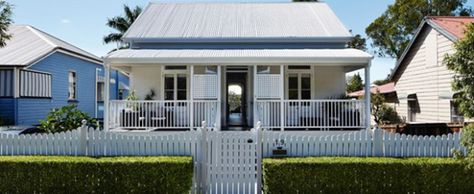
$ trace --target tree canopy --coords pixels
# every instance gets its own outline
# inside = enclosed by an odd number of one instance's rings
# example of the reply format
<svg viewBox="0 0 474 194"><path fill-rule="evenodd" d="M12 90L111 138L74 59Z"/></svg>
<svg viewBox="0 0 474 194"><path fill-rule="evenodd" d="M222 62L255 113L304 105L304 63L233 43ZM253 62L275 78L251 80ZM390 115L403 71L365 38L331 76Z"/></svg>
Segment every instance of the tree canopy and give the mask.
<svg viewBox="0 0 474 194"><path fill-rule="evenodd" d="M463 39L456 42L454 47L456 52L452 54L445 57L444 62L450 70L455 71L454 81L453 79L452 86L453 90L457 93L455 101L459 106L461 112L467 117L474 118L474 24L467 25L468 26Z"/></svg>
<svg viewBox="0 0 474 194"><path fill-rule="evenodd" d="M122 37L141 13L142 12L142 8L138 6L137 6L133 9L126 5L124 5L124 15L118 16L111 18L109 18L106 24L109 27L115 30L116 32L111 33L105 36L103 39L106 44L113 43L122 43Z"/></svg>
<svg viewBox="0 0 474 194"><path fill-rule="evenodd" d="M347 84L347 92L349 93L357 91L362 90L364 86L363 83L361 76L359 74L355 74L355 75L351 77Z"/></svg>
<svg viewBox="0 0 474 194"><path fill-rule="evenodd" d="M425 16L456 16L460 15L464 16L472 14L472 11L470 7L465 6L467 0L396 0L394 4L390 5L384 13L369 25L366 29L366 33L371 40L376 53L380 56L399 58L407 47L417 28Z"/></svg>
<svg viewBox="0 0 474 194"><path fill-rule="evenodd" d="M10 39L11 37L10 33L9 35L8 33L8 29L10 25L12 22L11 16L12 14L12 6L7 2L3 0L0 0L0 48L5 46L6 45L6 41Z"/></svg>
<svg viewBox="0 0 474 194"><path fill-rule="evenodd" d="M349 48L353 48L365 51L367 50L366 41L365 37L364 39L360 34L356 34L358 35L355 35L351 42L348 43L347 47Z"/></svg>

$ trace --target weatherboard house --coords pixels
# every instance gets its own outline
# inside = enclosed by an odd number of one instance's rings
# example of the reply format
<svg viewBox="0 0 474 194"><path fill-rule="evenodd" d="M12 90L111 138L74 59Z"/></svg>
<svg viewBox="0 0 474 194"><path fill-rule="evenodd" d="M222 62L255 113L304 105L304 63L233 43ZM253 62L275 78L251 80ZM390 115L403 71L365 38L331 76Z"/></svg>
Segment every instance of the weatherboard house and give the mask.
<svg viewBox="0 0 474 194"><path fill-rule="evenodd" d="M77 104L79 109L86 112L92 117L101 118L103 114L104 78L105 71L101 59L91 54L53 36L28 25L11 25L7 33L12 34L12 38L6 42L6 46L0 49L0 118L3 124L22 126L29 126L38 124L40 119L44 119L49 111L54 108L58 108L70 104ZM128 76L118 71L110 71L110 98L117 99L127 95L128 83Z"/></svg>
<svg viewBox="0 0 474 194"><path fill-rule="evenodd" d="M454 43L463 38L465 29L468 24L474 23L474 17L427 17L420 25L414 37L402 56L398 61L391 78L394 83L398 101L395 107L399 115L406 119L407 123L437 123L464 122L465 120L461 114L453 100L456 95L451 86L455 73L447 68L443 61L446 54L451 54L455 52L454 47Z"/></svg>
<svg viewBox="0 0 474 194"><path fill-rule="evenodd" d="M194 3L184 4L168 3L160 4L150 3L124 35L123 41L129 44L130 48L110 53L104 60L107 72L114 67L130 74L130 89L136 92L137 100L105 100L105 129L110 130L156 130L191 129L201 126L203 122L217 130L244 130L255 126L258 121L267 129L280 130L351 130L366 129L370 127L370 93L362 100L348 100L344 98L346 73L360 69L365 69L365 79L370 82L370 67L372 56L360 50L346 48L346 45L353 37L326 3L320 2L311 3ZM107 81L105 88L110 87Z"/></svg>

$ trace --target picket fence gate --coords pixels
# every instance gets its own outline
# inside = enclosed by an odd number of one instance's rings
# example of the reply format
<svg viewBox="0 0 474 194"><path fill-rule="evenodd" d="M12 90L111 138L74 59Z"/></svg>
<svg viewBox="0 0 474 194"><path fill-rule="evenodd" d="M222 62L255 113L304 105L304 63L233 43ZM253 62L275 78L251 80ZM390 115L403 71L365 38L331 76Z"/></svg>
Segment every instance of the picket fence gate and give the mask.
<svg viewBox="0 0 474 194"><path fill-rule="evenodd" d="M452 150L456 149L465 153L465 149L460 144L461 133L457 133L439 136L411 136L389 133L377 128L371 131L335 132L323 132L269 131L261 128L259 123L252 131L232 132L225 132L209 128L205 121L198 130L178 132L111 132L96 130L86 127L85 121L82 127L76 130L53 134L36 134L24 135L0 134L0 155L4 156L21 155L55 155L80 156L192 156L194 164L193 188L192 193L261 193L261 162L264 157L274 157L273 152L278 149L285 150L288 157L335 156L351 157L355 156L366 157L376 156L391 157L452 157Z"/></svg>

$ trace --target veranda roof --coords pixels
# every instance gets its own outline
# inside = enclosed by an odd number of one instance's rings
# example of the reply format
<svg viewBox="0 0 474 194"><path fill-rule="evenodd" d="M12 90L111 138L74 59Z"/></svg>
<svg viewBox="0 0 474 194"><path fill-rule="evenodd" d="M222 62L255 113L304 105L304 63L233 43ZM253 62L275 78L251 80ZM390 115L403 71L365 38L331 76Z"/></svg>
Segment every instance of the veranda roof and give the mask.
<svg viewBox="0 0 474 194"><path fill-rule="evenodd" d="M106 63L112 64L117 66L141 63L156 64L219 64L223 65L230 64L284 64L288 65L297 64L329 64L352 65L360 65L365 66L372 60L373 56L363 51L355 49L223 49L212 49L206 50L198 49L193 50L189 49L174 50L152 49L127 49L125 50L119 50L109 54L106 58Z"/></svg>

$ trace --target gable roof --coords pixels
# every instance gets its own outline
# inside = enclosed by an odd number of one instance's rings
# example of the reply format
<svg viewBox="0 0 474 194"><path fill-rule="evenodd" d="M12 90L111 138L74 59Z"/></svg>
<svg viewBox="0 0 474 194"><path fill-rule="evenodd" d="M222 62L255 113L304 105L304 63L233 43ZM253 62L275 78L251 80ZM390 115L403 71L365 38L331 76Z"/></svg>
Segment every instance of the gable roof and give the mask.
<svg viewBox="0 0 474 194"><path fill-rule="evenodd" d="M352 36L328 5L321 2L313 3L158 3L150 3L125 34L123 39L128 42L137 41L169 42L190 41L203 41L207 42L214 41L222 42L227 41L279 41L283 42L288 41L346 42L350 41Z"/></svg>
<svg viewBox="0 0 474 194"><path fill-rule="evenodd" d="M96 63L101 64L102 60L98 57L94 55L68 43L40 30L28 25L11 25L9 28L8 33L12 34L12 38L6 42L6 46L0 49L0 66L27 66L33 64L42 58L57 50L65 51L66 54L77 55Z"/></svg>
<svg viewBox="0 0 474 194"><path fill-rule="evenodd" d="M439 16L435 17L429 17L428 19L431 26L439 31L449 38L453 41L464 38L465 33L464 33L468 24L473 23L474 23L474 17L463 17L443 16Z"/></svg>
<svg viewBox="0 0 474 194"><path fill-rule="evenodd" d="M410 52L412 47L419 37L420 33L427 27L431 27L441 34L448 38L450 40L454 42L464 37L464 32L467 25L474 22L474 17L467 17L445 16L429 16L424 19L418 28L414 36L409 44L400 58L397 62L395 67L390 77L392 81L399 72L400 67L403 63L408 53Z"/></svg>

